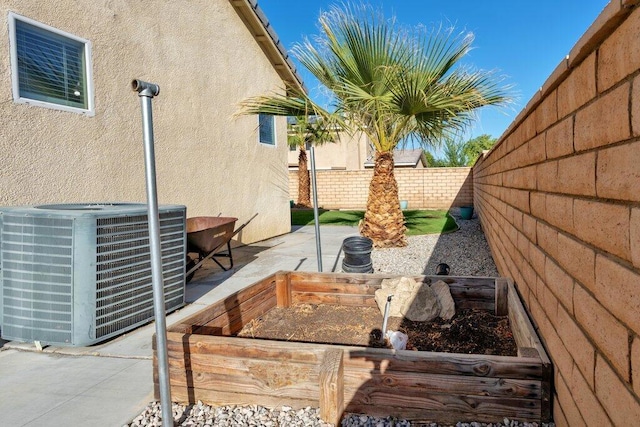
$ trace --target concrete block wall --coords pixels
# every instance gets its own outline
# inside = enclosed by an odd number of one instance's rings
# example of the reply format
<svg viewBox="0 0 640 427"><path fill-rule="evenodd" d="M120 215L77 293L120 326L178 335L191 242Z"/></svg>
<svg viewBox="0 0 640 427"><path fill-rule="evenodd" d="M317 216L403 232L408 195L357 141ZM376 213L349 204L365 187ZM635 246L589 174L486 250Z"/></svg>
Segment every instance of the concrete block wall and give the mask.
<svg viewBox="0 0 640 427"><path fill-rule="evenodd" d="M471 205L473 201L473 185L471 169L467 167L454 168L396 169L395 174L399 190L399 199L408 201L408 209L448 209L453 206ZM369 184L373 175L373 170L348 171L334 170L317 170L316 175L318 190L318 205L326 209L365 209L369 191ZM289 171L289 192L292 200L297 201L298 186L297 171Z"/></svg>
<svg viewBox="0 0 640 427"><path fill-rule="evenodd" d="M640 11L637 0L612 0L491 151L477 162L473 170L474 204L501 275L512 276L554 362L555 390L553 396L555 422L560 426L619 426L632 424L640 420Z"/></svg>

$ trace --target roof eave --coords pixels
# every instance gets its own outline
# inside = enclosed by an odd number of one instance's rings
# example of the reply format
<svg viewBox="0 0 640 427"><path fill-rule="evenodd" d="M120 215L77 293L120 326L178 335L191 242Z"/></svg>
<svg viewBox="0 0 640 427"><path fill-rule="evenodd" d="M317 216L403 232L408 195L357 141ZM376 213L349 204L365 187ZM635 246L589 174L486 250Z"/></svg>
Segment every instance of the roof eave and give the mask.
<svg viewBox="0 0 640 427"><path fill-rule="evenodd" d="M280 77L287 86L301 91L306 92L306 88L302 79L295 67L290 56L280 41L275 31L269 22L266 16L258 4L257 0L229 0L231 4L254 38L258 43Z"/></svg>

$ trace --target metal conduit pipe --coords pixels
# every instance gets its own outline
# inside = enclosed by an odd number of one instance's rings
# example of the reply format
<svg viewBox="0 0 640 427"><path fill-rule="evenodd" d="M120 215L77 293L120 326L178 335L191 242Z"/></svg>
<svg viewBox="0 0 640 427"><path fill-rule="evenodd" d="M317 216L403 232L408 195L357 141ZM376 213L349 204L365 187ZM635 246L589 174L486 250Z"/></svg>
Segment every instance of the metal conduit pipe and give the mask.
<svg viewBox="0 0 640 427"><path fill-rule="evenodd" d="M158 85L135 79L131 84L133 90L137 92L141 102L143 125L143 130L146 186L148 214L152 280L154 306L159 384L159 390L161 399L162 427L174 427L171 395L170 391L165 306L159 215L156 180L152 110L151 101L153 97L158 95L160 90Z"/></svg>
<svg viewBox="0 0 640 427"><path fill-rule="evenodd" d="M132 89L137 92L138 92L139 96L144 96L153 97L159 95L160 89L158 85L137 79L133 79L131 83Z"/></svg>

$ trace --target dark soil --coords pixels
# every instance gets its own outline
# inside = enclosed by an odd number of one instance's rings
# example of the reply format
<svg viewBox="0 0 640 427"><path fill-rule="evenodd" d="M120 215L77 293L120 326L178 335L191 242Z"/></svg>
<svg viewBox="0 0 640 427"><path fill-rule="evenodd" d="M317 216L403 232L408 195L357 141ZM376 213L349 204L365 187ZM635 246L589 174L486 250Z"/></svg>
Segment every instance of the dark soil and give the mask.
<svg viewBox="0 0 640 427"><path fill-rule="evenodd" d="M243 337L291 341L377 347L390 347L385 343L381 343L382 316L378 308L301 304L286 308L274 308L264 315L248 322L237 335ZM450 321L445 321L439 318L430 322L415 322L400 318L389 318L386 330L401 331L408 335L407 350L513 356L517 356L517 348L506 316L496 316L488 311L468 309L458 311Z"/></svg>

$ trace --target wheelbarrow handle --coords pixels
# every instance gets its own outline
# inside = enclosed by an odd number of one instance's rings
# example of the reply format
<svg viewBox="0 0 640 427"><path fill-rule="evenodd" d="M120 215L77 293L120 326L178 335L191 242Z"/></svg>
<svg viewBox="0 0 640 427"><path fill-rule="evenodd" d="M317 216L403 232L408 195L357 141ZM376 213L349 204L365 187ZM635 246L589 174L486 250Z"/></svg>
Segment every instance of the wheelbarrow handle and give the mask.
<svg viewBox="0 0 640 427"><path fill-rule="evenodd" d="M244 223L238 228L234 231L231 237L233 237L236 235L253 220L258 214L259 213L255 213L251 218Z"/></svg>

